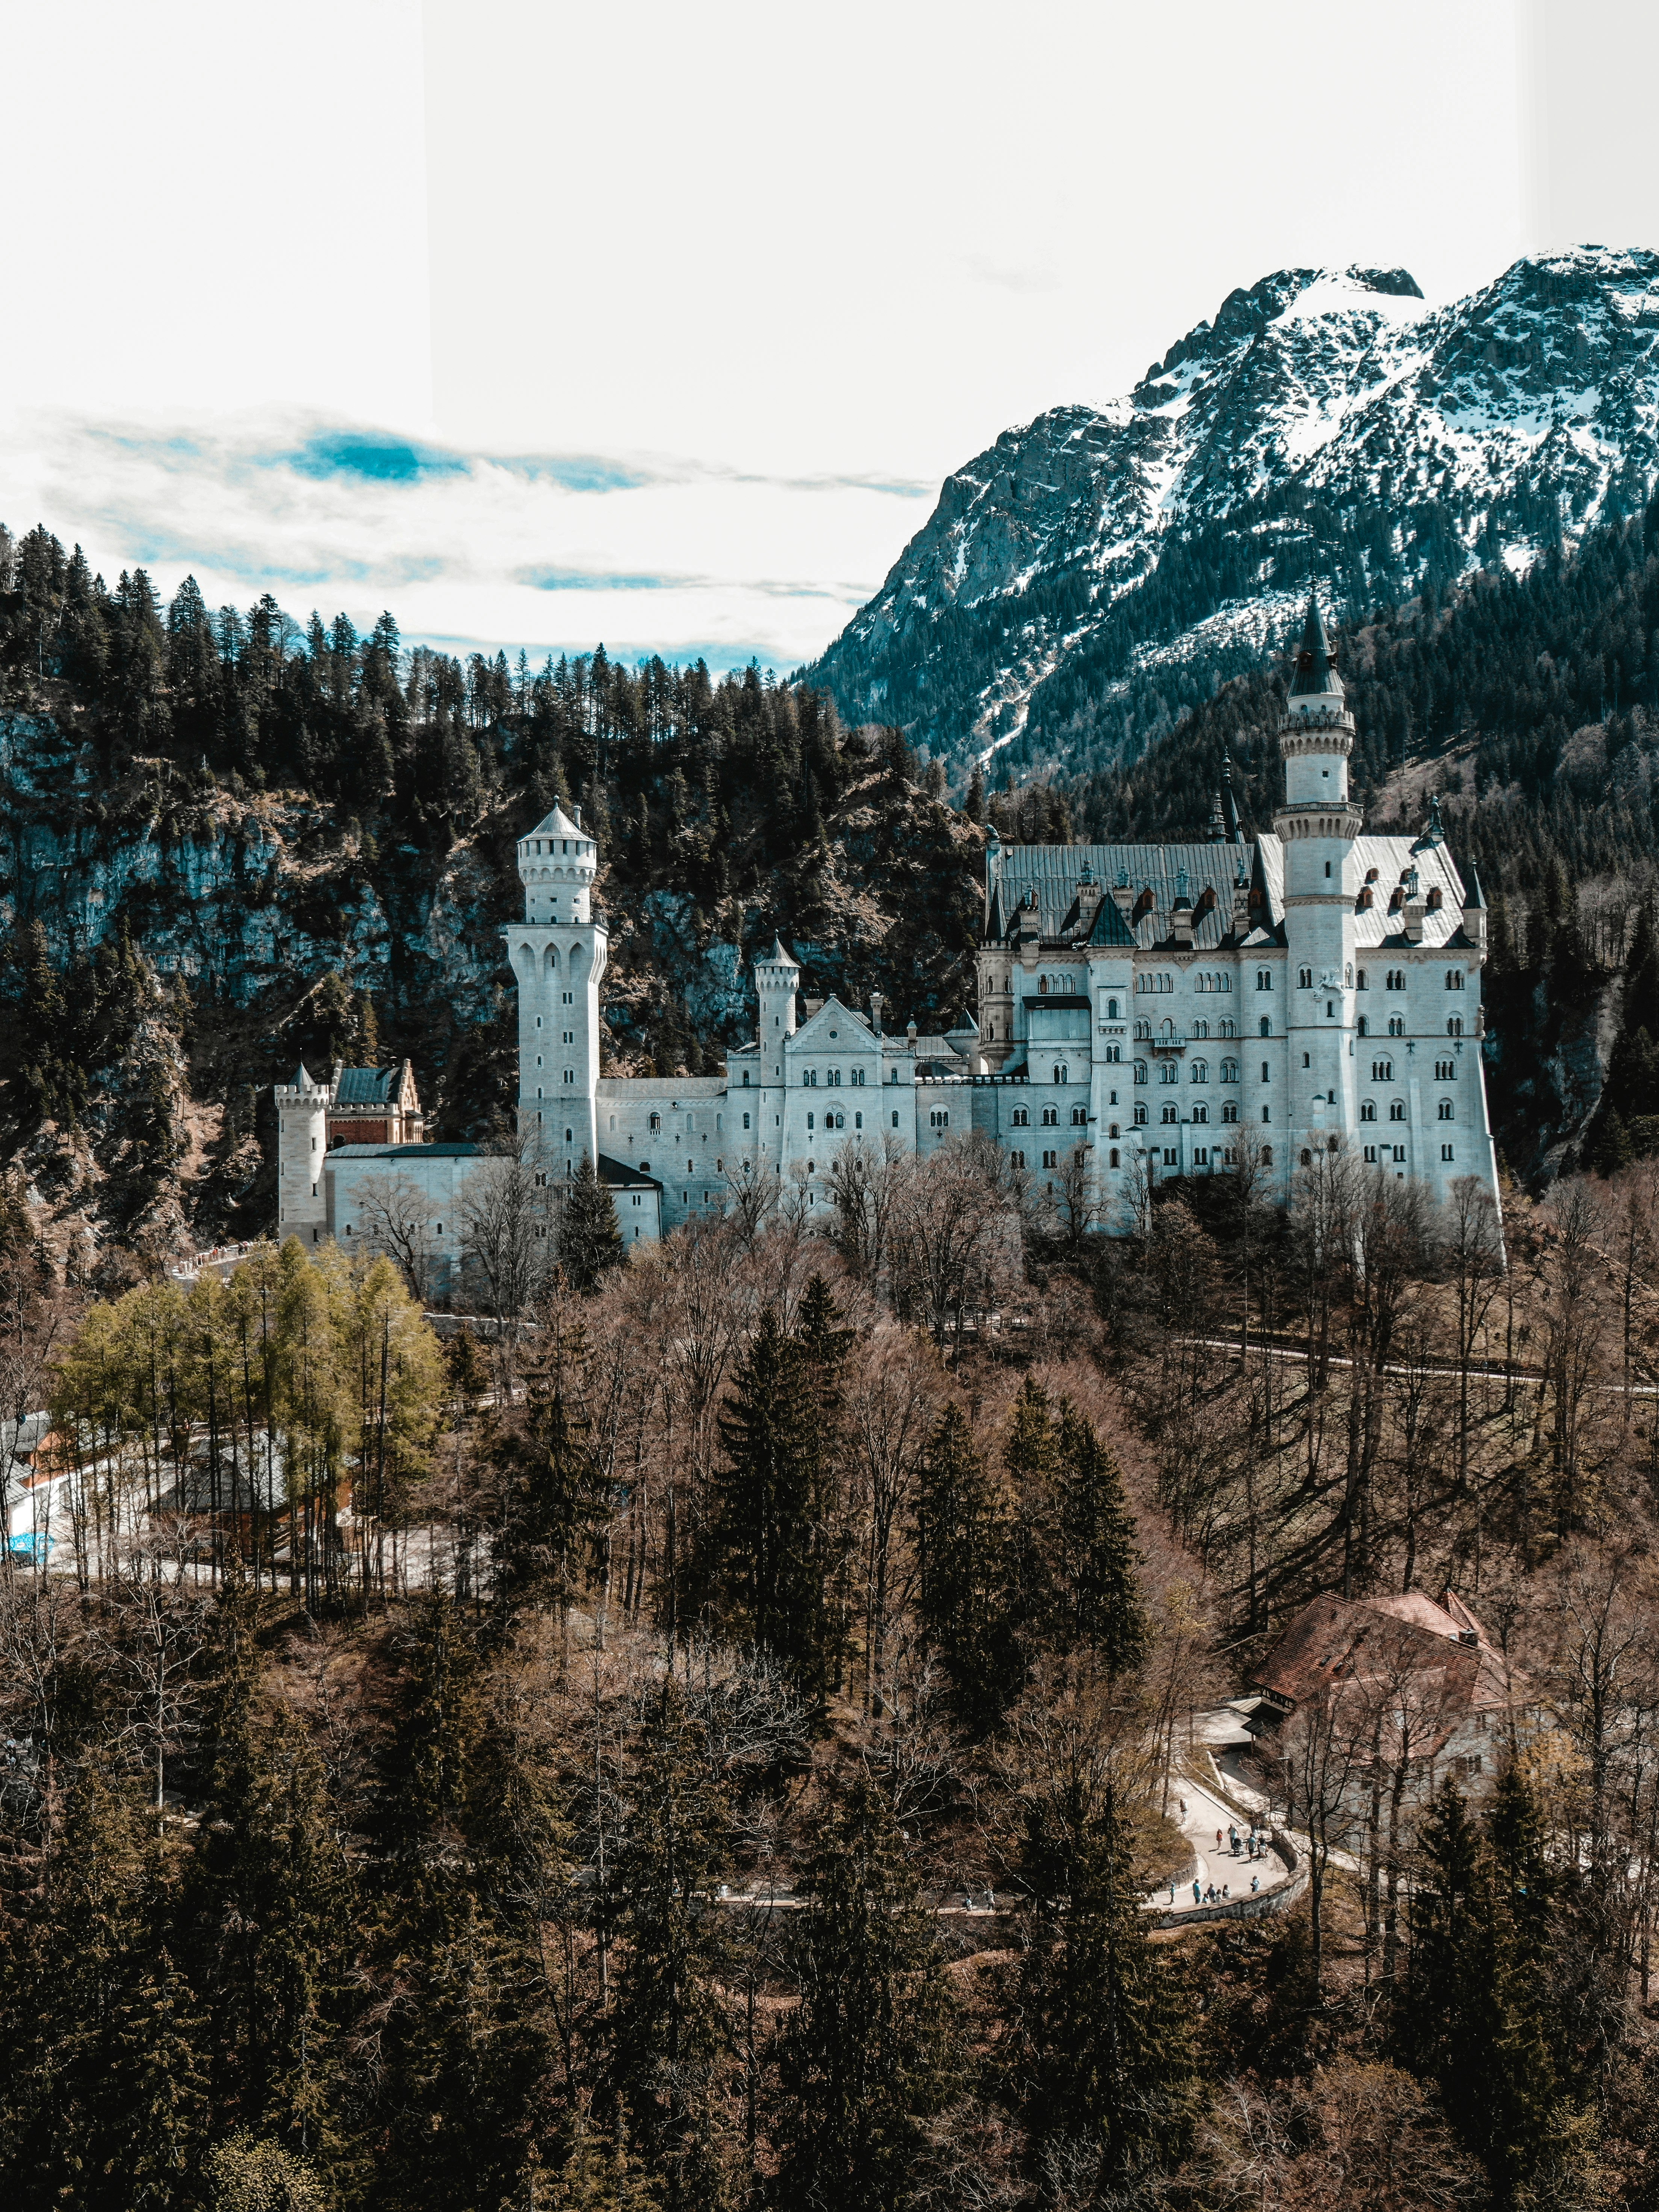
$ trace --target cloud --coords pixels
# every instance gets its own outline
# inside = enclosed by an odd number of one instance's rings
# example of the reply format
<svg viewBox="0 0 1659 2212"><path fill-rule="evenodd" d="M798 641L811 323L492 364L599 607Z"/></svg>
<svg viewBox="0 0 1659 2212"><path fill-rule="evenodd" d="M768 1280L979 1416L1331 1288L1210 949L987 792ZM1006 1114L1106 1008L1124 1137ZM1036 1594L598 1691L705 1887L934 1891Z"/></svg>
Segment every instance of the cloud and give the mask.
<svg viewBox="0 0 1659 2212"><path fill-rule="evenodd" d="M42 409L0 419L0 472L14 528L41 520L110 576L142 563L167 595L191 572L211 603L246 601L269 589L295 613L346 611L361 627L390 608L407 636L464 640L466 650L580 651L600 641L623 654L702 655L714 664L793 667L816 657L879 584L937 487L920 480L871 475L763 473L696 456L470 451L409 430L275 411L189 422L80 417Z"/></svg>

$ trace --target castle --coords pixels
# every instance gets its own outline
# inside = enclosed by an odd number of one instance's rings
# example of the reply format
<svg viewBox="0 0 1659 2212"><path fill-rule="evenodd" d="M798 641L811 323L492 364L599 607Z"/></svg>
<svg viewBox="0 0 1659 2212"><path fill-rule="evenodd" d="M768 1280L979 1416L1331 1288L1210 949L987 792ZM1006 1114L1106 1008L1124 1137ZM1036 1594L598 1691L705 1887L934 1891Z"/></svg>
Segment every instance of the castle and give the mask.
<svg viewBox="0 0 1659 2212"><path fill-rule="evenodd" d="M691 1217L720 1212L737 1181L768 1168L799 1182L805 1206L828 1206L831 1163L851 1143L925 1154L969 1132L984 1135L1038 1183L1079 1164L1091 1220L1109 1234L1133 1224L1149 1182L1249 1166L1263 1194L1287 1202L1297 1170L1344 1146L1441 1201L1467 1176L1498 1195L1480 1048L1487 914L1473 867L1466 883L1449 852L1435 803L1417 837L1366 836L1347 781L1355 728L1316 600L1311 600L1278 738L1285 788L1271 833L1245 840L1229 786L1216 795L1208 842L1182 845L989 845L977 981L979 1017L942 1036L887 1032L878 998L866 1010L799 998L800 969L780 941L754 963L757 1027L715 1076L626 1079L600 1073L599 1035L608 933L591 907L598 848L580 822L557 805L516 848L526 915L502 933L518 991L520 1129L550 1191L590 1158L611 1189L625 1243L648 1243ZM360 1237L366 1184L389 1176L425 1194L441 1281L459 1251L459 1201L479 1148L419 1144L418 1103L404 1063L398 1127L362 1127L392 1095L392 1069L279 1085L279 1235Z"/></svg>

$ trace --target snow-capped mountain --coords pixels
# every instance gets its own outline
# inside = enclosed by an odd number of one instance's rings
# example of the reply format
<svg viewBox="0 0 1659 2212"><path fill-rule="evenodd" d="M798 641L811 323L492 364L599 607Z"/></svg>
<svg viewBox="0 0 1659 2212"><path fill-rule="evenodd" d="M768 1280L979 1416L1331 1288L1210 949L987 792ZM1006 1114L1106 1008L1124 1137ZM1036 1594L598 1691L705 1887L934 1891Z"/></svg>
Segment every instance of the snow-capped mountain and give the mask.
<svg viewBox="0 0 1659 2212"><path fill-rule="evenodd" d="M808 675L831 688L848 719L900 724L917 744L956 762L994 752L997 764L1088 766L1139 744L1282 635L1310 579L1321 580L1339 614L1358 612L1478 568L1522 564L1591 523L1641 507L1659 465L1659 252L1586 247L1519 261L1487 289L1434 309L1404 270L1283 270L1228 297L1215 318L1182 337L1127 396L1101 410L1061 406L1012 431L946 481L933 517L906 548L884 584Z"/></svg>

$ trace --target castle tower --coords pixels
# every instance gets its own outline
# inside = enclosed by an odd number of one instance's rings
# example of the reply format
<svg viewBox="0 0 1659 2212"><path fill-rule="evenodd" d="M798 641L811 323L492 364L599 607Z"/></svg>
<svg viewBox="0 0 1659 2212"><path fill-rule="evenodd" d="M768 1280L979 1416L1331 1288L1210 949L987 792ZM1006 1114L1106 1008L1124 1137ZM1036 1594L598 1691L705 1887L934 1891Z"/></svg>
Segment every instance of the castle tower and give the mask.
<svg viewBox="0 0 1659 2212"><path fill-rule="evenodd" d="M1353 847L1363 821L1349 795L1348 766L1356 732L1315 595L1310 595L1291 691L1278 731L1286 792L1273 822L1284 849L1286 957L1285 1017L1291 1121L1297 1142L1321 1146L1354 1126L1357 1116L1352 1056L1356 876Z"/></svg>
<svg viewBox="0 0 1659 2212"><path fill-rule="evenodd" d="M797 994L801 970L777 937L771 953L757 958L754 967L757 1000L758 1081L761 1086L757 1158L781 1166L787 1071L785 1047L795 1032Z"/></svg>
<svg viewBox="0 0 1659 2212"><path fill-rule="evenodd" d="M326 1227L327 1206L323 1164L327 1148L327 1117L331 1098L331 1084L312 1078L301 1062L290 1082L273 1086L278 1117L278 1206L276 1234L279 1243L293 1234L307 1244L319 1243Z"/></svg>
<svg viewBox="0 0 1659 2212"><path fill-rule="evenodd" d="M521 1134L536 1145L547 1171L562 1178L574 1174L585 1157L598 1160L595 1096L599 1068L599 988L608 956L608 933L592 915L591 894L598 862L595 842L561 806L557 806L517 844L518 872L526 891L526 918L502 931L518 986L519 1024L518 1125Z"/></svg>

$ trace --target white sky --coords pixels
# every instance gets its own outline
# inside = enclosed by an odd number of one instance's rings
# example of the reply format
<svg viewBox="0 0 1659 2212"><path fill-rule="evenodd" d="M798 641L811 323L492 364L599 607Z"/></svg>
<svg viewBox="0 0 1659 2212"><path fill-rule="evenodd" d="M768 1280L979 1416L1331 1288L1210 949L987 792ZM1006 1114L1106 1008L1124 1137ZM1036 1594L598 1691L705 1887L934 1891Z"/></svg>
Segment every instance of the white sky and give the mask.
<svg viewBox="0 0 1659 2212"><path fill-rule="evenodd" d="M1403 264L1433 298L1475 289L1533 243L1659 244L1659 182L1640 103L1659 56L1659 15L1619 1L1498 0L1393 0L1386 9L1260 0L1255 5L913 0L556 5L536 0L285 0L258 12L207 0L4 0L0 125L11 188L3 253L10 328L0 373L0 518L80 540L107 574L142 560L167 591L191 568L214 601L270 588L295 613L394 611L408 635L516 648L606 647L794 664L826 644L925 518L943 474L1047 405L1110 398L1236 286L1286 264Z"/></svg>

